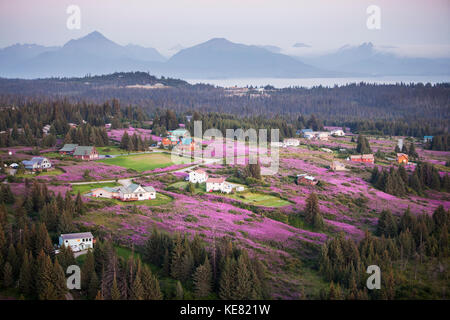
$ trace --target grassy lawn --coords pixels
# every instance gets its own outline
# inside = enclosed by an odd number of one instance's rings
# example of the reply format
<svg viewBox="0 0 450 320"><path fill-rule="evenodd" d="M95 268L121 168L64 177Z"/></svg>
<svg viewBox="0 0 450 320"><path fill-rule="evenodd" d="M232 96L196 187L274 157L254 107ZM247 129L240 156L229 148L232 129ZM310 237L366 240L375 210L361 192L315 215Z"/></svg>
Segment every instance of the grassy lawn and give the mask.
<svg viewBox="0 0 450 320"><path fill-rule="evenodd" d="M139 172L153 170L157 168L164 168L173 165L172 159L170 154L161 153L157 153L151 154L144 154L125 156L119 156L114 158L110 158L98 160L100 162L113 165L135 170Z"/></svg>
<svg viewBox="0 0 450 320"><path fill-rule="evenodd" d="M232 198L245 203L251 204L256 206L275 207L281 207L292 204L290 202L277 197L272 195L259 193L245 192L239 192L241 193L230 194L228 195L224 194L224 196Z"/></svg>
<svg viewBox="0 0 450 320"><path fill-rule="evenodd" d="M79 190L81 194L87 193L90 192L91 189L103 187L113 187L120 186L120 184L113 182L109 183L93 183L78 185L72 185L72 194L77 194Z"/></svg>
<svg viewBox="0 0 450 320"><path fill-rule="evenodd" d="M46 172L40 172L37 174L31 174L29 173L17 174L14 176L24 178L29 178L37 176L56 176L64 173L62 171L58 169L54 169Z"/></svg>

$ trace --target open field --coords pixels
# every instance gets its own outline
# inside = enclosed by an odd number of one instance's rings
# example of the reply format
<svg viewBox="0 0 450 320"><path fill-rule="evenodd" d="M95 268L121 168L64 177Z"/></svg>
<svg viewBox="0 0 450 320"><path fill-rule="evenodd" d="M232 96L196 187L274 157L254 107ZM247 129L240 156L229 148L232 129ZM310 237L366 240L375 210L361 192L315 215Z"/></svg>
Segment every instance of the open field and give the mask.
<svg viewBox="0 0 450 320"><path fill-rule="evenodd" d="M124 155L128 153L128 151L121 149L117 146L106 146L104 147L98 147L96 148L100 155Z"/></svg>
<svg viewBox="0 0 450 320"><path fill-rule="evenodd" d="M113 182L109 183L94 183L78 185L72 185L72 194L76 194L79 192L78 191L82 194L90 192L91 189L103 187L113 187L120 186L120 184Z"/></svg>
<svg viewBox="0 0 450 320"><path fill-rule="evenodd" d="M229 197L247 204L251 204L256 206L273 207L281 207L286 206L291 204L290 202L275 196L268 194L259 193L245 192L240 192L232 194L226 195L228 194L223 194L224 196Z"/></svg>
<svg viewBox="0 0 450 320"><path fill-rule="evenodd" d="M168 167L174 164L171 159L171 155L164 153L155 153L153 154L132 155L128 156L120 156L113 158L98 160L98 162L114 165L126 168L135 170L139 172L150 171L159 168L163 168Z"/></svg>

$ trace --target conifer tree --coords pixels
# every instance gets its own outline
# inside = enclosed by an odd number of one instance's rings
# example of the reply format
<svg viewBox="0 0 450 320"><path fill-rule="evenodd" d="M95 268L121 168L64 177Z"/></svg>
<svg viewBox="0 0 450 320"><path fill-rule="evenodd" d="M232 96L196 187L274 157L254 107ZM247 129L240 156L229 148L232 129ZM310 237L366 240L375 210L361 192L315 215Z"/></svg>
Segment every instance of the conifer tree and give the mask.
<svg viewBox="0 0 450 320"><path fill-rule="evenodd" d="M211 290L212 277L211 268L208 258L206 257L204 263L197 268L193 276L193 280L195 289L195 295L199 298L208 296L210 294Z"/></svg>
<svg viewBox="0 0 450 320"><path fill-rule="evenodd" d="M308 197L306 201L305 214L305 220L308 224L312 225L317 228L321 228L323 225L323 219L322 219L319 207L317 195L315 193L311 193L309 197Z"/></svg>
<svg viewBox="0 0 450 320"><path fill-rule="evenodd" d="M175 295L177 300L182 300L184 297L184 291L180 281L177 281L176 286L176 290Z"/></svg>

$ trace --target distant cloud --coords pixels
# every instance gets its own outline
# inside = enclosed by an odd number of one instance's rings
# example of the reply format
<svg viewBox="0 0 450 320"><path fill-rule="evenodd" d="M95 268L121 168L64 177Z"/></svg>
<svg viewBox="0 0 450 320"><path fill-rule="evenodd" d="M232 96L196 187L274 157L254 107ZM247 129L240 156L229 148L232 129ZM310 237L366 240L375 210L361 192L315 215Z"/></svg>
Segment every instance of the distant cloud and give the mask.
<svg viewBox="0 0 450 320"><path fill-rule="evenodd" d="M298 48L310 48L311 46L307 44L299 42L298 42L294 44L293 47Z"/></svg>

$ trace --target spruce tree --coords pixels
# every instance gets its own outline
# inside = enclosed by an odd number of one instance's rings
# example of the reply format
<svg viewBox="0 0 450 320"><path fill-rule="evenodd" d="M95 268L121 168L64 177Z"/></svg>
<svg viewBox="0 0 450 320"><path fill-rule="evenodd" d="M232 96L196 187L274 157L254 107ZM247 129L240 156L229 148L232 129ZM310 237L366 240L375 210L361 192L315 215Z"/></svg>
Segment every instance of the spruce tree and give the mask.
<svg viewBox="0 0 450 320"><path fill-rule="evenodd" d="M193 276L194 287L195 289L195 294L197 298L205 297L209 295L211 291L212 275L211 270L211 266L207 257L206 256L205 262L197 268Z"/></svg>

